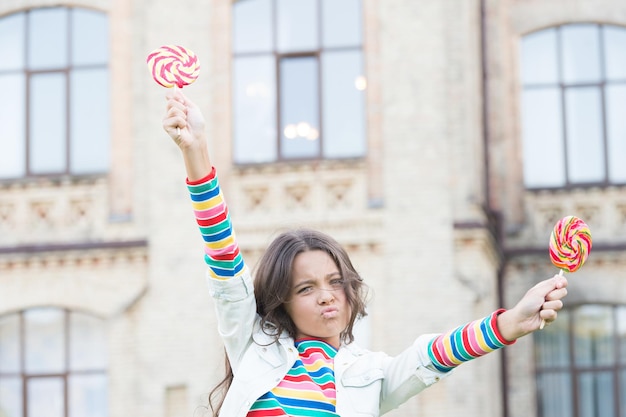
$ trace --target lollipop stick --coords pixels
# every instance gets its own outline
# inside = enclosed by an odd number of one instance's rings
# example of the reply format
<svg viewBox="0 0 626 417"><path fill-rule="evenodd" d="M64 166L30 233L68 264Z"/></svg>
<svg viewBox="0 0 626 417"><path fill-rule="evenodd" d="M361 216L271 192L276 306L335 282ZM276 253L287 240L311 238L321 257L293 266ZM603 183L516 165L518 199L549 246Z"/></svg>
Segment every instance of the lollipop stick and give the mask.
<svg viewBox="0 0 626 417"><path fill-rule="evenodd" d="M180 138L181 134L180 127L177 126L177 138ZM178 91L178 87L175 83L174 88L175 89L173 90Z"/></svg>
<svg viewBox="0 0 626 417"><path fill-rule="evenodd" d="M539 329L541 330L545 327L545 323L546 324L544 319L542 319ZM563 270L561 269L558 274L559 276L563 276Z"/></svg>

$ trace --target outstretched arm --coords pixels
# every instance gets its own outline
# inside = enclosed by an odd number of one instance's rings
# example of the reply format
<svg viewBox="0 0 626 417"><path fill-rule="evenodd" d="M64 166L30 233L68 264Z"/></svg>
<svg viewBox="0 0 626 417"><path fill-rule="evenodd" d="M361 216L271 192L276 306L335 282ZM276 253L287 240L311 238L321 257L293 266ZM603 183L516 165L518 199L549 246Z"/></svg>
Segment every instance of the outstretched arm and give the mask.
<svg viewBox="0 0 626 417"><path fill-rule="evenodd" d="M558 310L563 306L562 299L567 293L567 280L562 276L557 275L538 284L531 288L513 308L509 310L501 309L482 319L471 322L438 336L429 343L428 353L435 368L440 371L447 372L464 362L474 359L513 343L517 339L540 328L542 320L549 324L556 319Z"/></svg>

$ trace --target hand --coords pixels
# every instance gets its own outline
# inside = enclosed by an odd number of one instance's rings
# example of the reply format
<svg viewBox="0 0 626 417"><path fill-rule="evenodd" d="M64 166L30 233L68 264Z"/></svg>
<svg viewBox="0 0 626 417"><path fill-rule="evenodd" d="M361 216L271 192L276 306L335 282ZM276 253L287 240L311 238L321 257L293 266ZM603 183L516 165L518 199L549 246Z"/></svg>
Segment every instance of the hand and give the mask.
<svg viewBox="0 0 626 417"><path fill-rule="evenodd" d="M543 281L531 288L517 304L516 306L498 316L497 324L501 334L506 339L511 341L530 333L540 328L543 319L548 324L556 320L558 311L562 309L563 305L562 299L567 295L567 279L561 275L556 275L553 277Z"/></svg>
<svg viewBox="0 0 626 417"><path fill-rule="evenodd" d="M205 135L205 121L198 107L190 100L184 96L180 90L176 90L166 93L167 100L166 113L163 119L163 128L179 147L181 149L187 173L187 178L191 181L202 179L211 172L212 165L209 156L207 146L207 139Z"/></svg>
<svg viewBox="0 0 626 417"><path fill-rule="evenodd" d="M166 98L167 100L166 113L163 119L163 128L179 147L183 150L199 145L204 146L206 139L204 135L205 129L205 121L198 107L190 100L186 98L180 90L176 89L167 93Z"/></svg>

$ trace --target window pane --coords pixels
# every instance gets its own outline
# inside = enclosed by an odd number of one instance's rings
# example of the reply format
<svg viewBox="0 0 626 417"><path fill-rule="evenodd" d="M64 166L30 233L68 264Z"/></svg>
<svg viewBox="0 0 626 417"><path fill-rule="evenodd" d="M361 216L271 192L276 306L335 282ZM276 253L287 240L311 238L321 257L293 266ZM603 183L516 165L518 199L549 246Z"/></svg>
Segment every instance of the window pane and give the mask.
<svg viewBox="0 0 626 417"><path fill-rule="evenodd" d="M564 79L565 83L588 82L596 82L600 81L601 74L600 70L599 39L599 31L597 25L568 25L562 27L561 31L562 41L562 55Z"/></svg>
<svg viewBox="0 0 626 417"><path fill-rule="evenodd" d="M18 13L13 15L0 19L0 58L0 71L5 70L24 69L25 43L25 13ZM6 97L12 97L8 95Z"/></svg>
<svg viewBox="0 0 626 417"><path fill-rule="evenodd" d="M32 378L27 380L27 389L28 417L64 417L64 387L62 378Z"/></svg>
<svg viewBox="0 0 626 417"><path fill-rule="evenodd" d="M0 416L5 417L22 417L23 410L22 409L23 400L22 387L22 379L18 377L10 377L8 378L0 378Z"/></svg>
<svg viewBox="0 0 626 417"><path fill-rule="evenodd" d="M523 92L522 101L522 121L524 182L527 187L561 186L565 184L565 174L561 102L559 88L547 88L545 89L527 89Z"/></svg>
<svg viewBox="0 0 626 417"><path fill-rule="evenodd" d="M89 64L106 64L108 61L108 49L109 44L108 33L108 21L107 17L104 13L83 9L72 9L72 34L71 38L72 46L72 61L74 65Z"/></svg>
<svg viewBox="0 0 626 417"><path fill-rule="evenodd" d="M64 67L68 65L68 33L68 16L67 9L63 8L41 8L32 10L29 14L30 17L28 26L29 32L28 41L28 67L31 69L46 69Z"/></svg>
<svg viewBox="0 0 626 417"><path fill-rule="evenodd" d="M2 128L0 131L0 146L2 150L0 153L0 178L12 178L24 176L25 172L26 153L25 120L25 78L23 74L15 74L13 75L0 75L0 85L2 85L3 92L7 97L11 97L11 100L0 100L0 125Z"/></svg>
<svg viewBox="0 0 626 417"><path fill-rule="evenodd" d="M626 307L621 307L617 309L617 337L619 341L620 350L619 355L620 356L619 361L620 364L626 364ZM626 383L623 388L626 389Z"/></svg>
<svg viewBox="0 0 626 417"><path fill-rule="evenodd" d="M557 33L555 29L550 29L533 33L523 37L521 44L521 76L523 84L528 84L547 83L556 84L559 80L557 57Z"/></svg>
<svg viewBox="0 0 626 417"><path fill-rule="evenodd" d="M588 417L611 416L615 415L613 393L613 379L610 372L602 372L597 374L587 373L581 375L579 381L579 390L578 390L580 417Z"/></svg>
<svg viewBox="0 0 626 417"><path fill-rule="evenodd" d="M105 375L71 375L68 382L69 386L69 417L106 417L108 414L107 383L107 379Z"/></svg>
<svg viewBox="0 0 626 417"><path fill-rule="evenodd" d="M291 58L281 60L280 67L281 139L281 155L285 158L299 158L314 157L319 155L319 131L318 70L318 63L315 57L307 57L303 58Z"/></svg>
<svg viewBox="0 0 626 417"><path fill-rule="evenodd" d="M613 322L612 308L603 306L589 305L575 310L574 315L574 356L576 365L582 366L615 365L615 357L613 329L614 329Z"/></svg>
<svg viewBox="0 0 626 417"><path fill-rule="evenodd" d="M612 183L626 183L626 153L626 119L623 114L626 107L626 85L607 85L606 90L606 110L608 149L608 155L609 181Z"/></svg>
<svg viewBox="0 0 626 417"><path fill-rule="evenodd" d="M233 49L234 53L252 52L269 52L273 50L272 30L273 26L272 17L272 6L270 0L242 0L235 2L233 8Z"/></svg>
<svg viewBox="0 0 626 417"><path fill-rule="evenodd" d="M602 107L600 89L595 87L567 89L565 93L566 105L567 137L568 177L572 183L591 182L599 182L604 180L604 149L602 127Z"/></svg>
<svg viewBox="0 0 626 417"><path fill-rule="evenodd" d="M538 368L553 367L568 367L570 362L569 335L569 311L562 309L559 313L559 319L554 322L542 332L538 332L534 335L535 341L535 355Z"/></svg>
<svg viewBox="0 0 626 417"><path fill-rule="evenodd" d="M277 10L277 37L278 44L277 49L281 52L309 50L318 49L319 45L318 24L318 13L317 0L276 0Z"/></svg>
<svg viewBox="0 0 626 417"><path fill-rule="evenodd" d="M234 158L236 163L257 163L275 161L277 154L276 111L277 106L276 99L275 61L272 55L262 57L236 58L234 62L234 90L233 94L234 114Z"/></svg>
<svg viewBox="0 0 626 417"><path fill-rule="evenodd" d="M8 373L19 372L21 367L20 360L20 334L19 325L20 327L19 315L13 314L0 318L0 373Z"/></svg>
<svg viewBox="0 0 626 417"><path fill-rule="evenodd" d="M104 369L107 365L106 361L107 357L106 352L106 337L104 324L103 320L96 317L78 313L71 313L70 318L70 363L69 367L71 371L92 370Z"/></svg>
<svg viewBox="0 0 626 417"><path fill-rule="evenodd" d="M59 73L36 74L31 77L30 105L30 138L31 142L30 159L30 168L33 173L43 173L64 172L66 168L66 79L64 74Z"/></svg>
<svg viewBox="0 0 626 417"><path fill-rule="evenodd" d="M71 77L71 142L70 147L71 155L70 171L75 174L106 172L109 166L110 113L109 108L109 81L107 69L93 69L89 70L73 70Z"/></svg>
<svg viewBox="0 0 626 417"><path fill-rule="evenodd" d="M323 47L330 47L360 46L362 41L362 9L361 0L322 0L322 27Z"/></svg>
<svg viewBox="0 0 626 417"><path fill-rule="evenodd" d="M626 54L623 52L626 51L626 29L617 27L605 26L603 29L604 46L606 63L605 64L606 69L605 70L607 80L626 80Z"/></svg>
<svg viewBox="0 0 626 417"><path fill-rule="evenodd" d="M556 374L540 374L538 378L538 398L539 406L541 411L540 415L547 417L570 417L574 415L572 407L573 403L572 393L571 378L569 374L565 373L560 373Z"/></svg>
<svg viewBox="0 0 626 417"><path fill-rule="evenodd" d="M355 157L362 156L366 153L365 114L364 92L365 84L361 52L357 51L345 52L327 52L322 55L323 105L323 133L324 141L323 148L325 157Z"/></svg>
<svg viewBox="0 0 626 417"><path fill-rule="evenodd" d="M62 310L50 308L43 309L33 309L29 310L24 313L25 325L25 349L26 371L30 373L46 373L63 372L65 368L64 341L64 315Z"/></svg>

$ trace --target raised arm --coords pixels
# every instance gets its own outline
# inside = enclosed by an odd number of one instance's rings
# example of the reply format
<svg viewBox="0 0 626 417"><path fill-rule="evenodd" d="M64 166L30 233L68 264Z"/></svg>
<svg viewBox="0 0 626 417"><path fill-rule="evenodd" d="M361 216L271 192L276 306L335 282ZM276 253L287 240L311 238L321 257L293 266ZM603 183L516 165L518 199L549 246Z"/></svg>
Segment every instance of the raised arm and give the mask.
<svg viewBox="0 0 626 417"><path fill-rule="evenodd" d="M168 92L166 112L163 121L164 130L168 133L181 150L187 173L187 182L197 223L205 243L205 262L209 265L211 278L226 279L243 275L246 269L237 244L228 210L223 198L215 170L210 161L207 144L204 119L200 111L194 103L183 95L179 90Z"/></svg>
<svg viewBox="0 0 626 417"><path fill-rule="evenodd" d="M222 194L216 172L210 161L208 150L204 118L196 105L179 91L172 91L167 96L166 114L163 119L163 127L181 150L187 173L187 186L189 191L196 220L204 242L205 261L208 266L208 288L215 301L218 320L218 329L221 335L233 369L236 373L242 353L249 344L256 315L256 307L251 276L240 253L233 229L228 209Z"/></svg>
<svg viewBox="0 0 626 417"><path fill-rule="evenodd" d="M212 169L212 165L208 153L205 121L200 111L194 103L189 100L178 90L168 92L167 97L167 102L166 113L163 119L163 126L165 130L178 146L181 150L186 168L188 180L193 182L201 179L208 175Z"/></svg>

